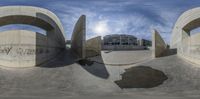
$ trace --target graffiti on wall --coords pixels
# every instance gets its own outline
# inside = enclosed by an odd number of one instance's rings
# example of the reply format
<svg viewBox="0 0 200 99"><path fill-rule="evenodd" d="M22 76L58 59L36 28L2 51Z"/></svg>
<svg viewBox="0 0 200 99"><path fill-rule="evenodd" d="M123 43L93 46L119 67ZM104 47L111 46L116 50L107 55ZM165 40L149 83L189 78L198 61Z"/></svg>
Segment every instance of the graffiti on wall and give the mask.
<svg viewBox="0 0 200 99"><path fill-rule="evenodd" d="M25 55L33 55L44 54L48 54L50 52L49 48L43 47L35 47L37 48L31 47L33 48L27 47L28 48L24 47L12 46L0 46L0 55L3 54L4 55L8 55L12 53L13 54L22 55L20 56Z"/></svg>

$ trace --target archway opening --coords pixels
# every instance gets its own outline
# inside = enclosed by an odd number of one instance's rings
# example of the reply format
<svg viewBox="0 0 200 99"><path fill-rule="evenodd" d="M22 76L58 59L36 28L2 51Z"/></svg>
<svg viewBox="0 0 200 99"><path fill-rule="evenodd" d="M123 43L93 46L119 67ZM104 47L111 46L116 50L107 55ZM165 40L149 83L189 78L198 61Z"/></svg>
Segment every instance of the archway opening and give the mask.
<svg viewBox="0 0 200 99"><path fill-rule="evenodd" d="M5 25L0 27L0 32L8 31L15 30L24 30L31 31L42 34L46 36L47 35L47 31L43 29L32 25L20 24L8 24L10 25Z"/></svg>
<svg viewBox="0 0 200 99"><path fill-rule="evenodd" d="M186 25L185 26L182 31L182 50L183 48L182 52L184 55L191 58L200 59L200 38L199 40L200 36L200 18L196 19L190 22Z"/></svg>

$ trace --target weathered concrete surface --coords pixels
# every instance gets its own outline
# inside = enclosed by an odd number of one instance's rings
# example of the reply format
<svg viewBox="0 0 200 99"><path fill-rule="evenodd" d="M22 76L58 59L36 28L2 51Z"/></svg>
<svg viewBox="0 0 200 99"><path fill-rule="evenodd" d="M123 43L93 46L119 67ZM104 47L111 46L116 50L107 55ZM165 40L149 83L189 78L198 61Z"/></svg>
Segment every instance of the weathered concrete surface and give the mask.
<svg viewBox="0 0 200 99"><path fill-rule="evenodd" d="M45 9L36 7L28 6L7 6L3 7L0 7L0 26L2 26L12 24L23 24L35 26L43 29L46 30L47 35L42 35L38 33L27 31L22 30L14 31L9 31L9 30L0 34L1 36L2 34L0 41L1 43L0 48L1 52L0 59L1 62L0 65L14 67L26 67L35 66L40 64L46 61L51 58L54 58L60 52L65 48L64 31L60 21L59 20L56 15L49 11Z"/></svg>
<svg viewBox="0 0 200 99"><path fill-rule="evenodd" d="M200 37L199 35L194 35L190 36L190 31L200 26L200 8L196 8L189 10L183 13L178 19L175 25L174 26L172 33L171 43L171 47L173 48L177 48L177 52L179 56L188 60L194 63L200 64L200 60L199 62L200 57L199 52L200 54L199 47L200 49L199 44L198 42Z"/></svg>
<svg viewBox="0 0 200 99"><path fill-rule="evenodd" d="M199 52L200 54L199 46L200 48L200 35L199 33L194 35L189 36L188 34L182 36L186 36L182 39L182 50L179 50L179 56L180 56L185 59L191 62L198 64L200 64L200 60L199 62L200 57Z"/></svg>
<svg viewBox="0 0 200 99"><path fill-rule="evenodd" d="M13 67L27 67L39 65L45 62L53 57L61 51L56 48L52 47L49 47L52 45L48 43L47 36L44 35L39 33L23 30L14 30L10 31L0 32L0 65L4 66Z"/></svg>
<svg viewBox="0 0 200 99"><path fill-rule="evenodd" d="M86 41L86 57L91 57L96 56L101 54L101 36L97 36L99 37L95 37L90 39Z"/></svg>
<svg viewBox="0 0 200 99"><path fill-rule="evenodd" d="M157 30L154 29L152 32L152 57L154 57L154 58L163 56L163 55L166 51L167 50L167 46L164 41L160 35Z"/></svg>
<svg viewBox="0 0 200 99"><path fill-rule="evenodd" d="M27 6L2 6L4 7L0 7L0 26L12 24L24 24L36 26L42 28L47 31L47 35L51 40L52 41L48 41L53 45L57 47L57 46L61 46L61 47L65 46L64 30L60 21L56 15L49 11L49 10L37 7Z"/></svg>
<svg viewBox="0 0 200 99"><path fill-rule="evenodd" d="M91 59L100 63L108 64L116 66L125 66L139 63L151 60L152 59L151 54L152 54L151 51L147 50L135 50L131 51L101 51L101 56L94 57ZM99 58L100 57L103 59L99 60Z"/></svg>
<svg viewBox="0 0 200 99"><path fill-rule="evenodd" d="M113 66L95 63L91 66L81 66L77 64L69 57L66 57L71 53L66 53L65 57L60 57L54 61L52 61L46 65L51 67L45 68L36 67L20 69L12 68L0 68L0 85L1 83L0 92L0 97L9 99L10 98L31 98L35 99L42 98L48 98L53 99L80 98L91 97L100 98L105 97L117 99L129 99L133 98L139 99L143 98L148 99L189 99L193 98L198 99L200 96L200 77L200 69L182 60L175 55L171 56L154 59L150 61L143 63L134 64L127 66ZM140 89L136 88L130 89L124 89L122 90L113 82L121 79L121 74L125 72L125 69L136 66L142 66L140 65L153 68L162 71L170 78L161 85L157 87L145 89L146 88ZM134 57L142 56L144 54L138 55ZM106 79L104 75L107 75ZM114 56L119 54L116 53ZM120 59L122 57L117 57ZM137 53L136 51L133 53Z"/></svg>
<svg viewBox="0 0 200 99"><path fill-rule="evenodd" d="M85 58L86 56L86 16L84 15L82 15L78 20L76 24L75 25L72 35L71 40L71 47L72 53L73 51L75 55L79 58Z"/></svg>

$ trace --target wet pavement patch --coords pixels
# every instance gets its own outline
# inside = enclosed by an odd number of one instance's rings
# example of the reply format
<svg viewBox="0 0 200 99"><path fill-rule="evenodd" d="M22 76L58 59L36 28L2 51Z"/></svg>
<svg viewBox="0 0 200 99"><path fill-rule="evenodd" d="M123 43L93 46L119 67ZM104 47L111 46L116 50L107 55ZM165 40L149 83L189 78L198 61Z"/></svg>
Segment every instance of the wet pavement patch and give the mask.
<svg viewBox="0 0 200 99"><path fill-rule="evenodd" d="M94 62L87 59L82 59L78 61L79 64L83 66L87 66L85 65L90 66L94 63Z"/></svg>
<svg viewBox="0 0 200 99"><path fill-rule="evenodd" d="M155 87L161 84L166 80L169 78L161 71L154 69L150 67L144 66L138 66L136 67L132 67L128 69L126 69L125 73L121 74L122 78L121 80L115 81L115 82L119 87L123 89L124 88L150 88Z"/></svg>

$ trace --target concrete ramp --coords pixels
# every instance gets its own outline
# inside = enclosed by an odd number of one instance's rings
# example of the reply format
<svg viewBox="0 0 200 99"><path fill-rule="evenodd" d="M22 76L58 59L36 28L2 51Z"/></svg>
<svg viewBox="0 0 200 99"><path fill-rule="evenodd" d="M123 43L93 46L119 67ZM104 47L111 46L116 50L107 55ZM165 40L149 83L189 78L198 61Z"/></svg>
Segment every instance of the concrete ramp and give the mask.
<svg viewBox="0 0 200 99"><path fill-rule="evenodd" d="M160 35L157 30L154 29L152 32L152 57L156 58L159 57L163 56L163 55L166 51L167 50L167 46L164 41L162 37Z"/></svg>
<svg viewBox="0 0 200 99"><path fill-rule="evenodd" d="M86 16L84 15L82 15L78 20L76 24L75 25L72 35L71 40L71 51L74 52L75 55L79 58L84 58L86 57L85 53L86 54L85 50L86 48Z"/></svg>

